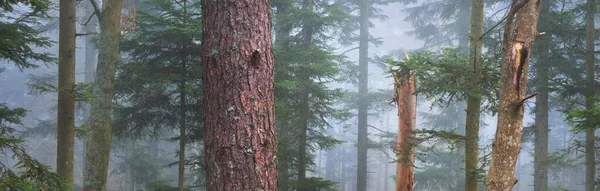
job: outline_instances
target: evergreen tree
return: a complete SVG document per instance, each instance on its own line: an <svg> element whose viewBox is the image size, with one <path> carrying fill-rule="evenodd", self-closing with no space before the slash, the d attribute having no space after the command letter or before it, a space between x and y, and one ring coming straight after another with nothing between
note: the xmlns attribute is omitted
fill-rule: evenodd
<svg viewBox="0 0 600 191"><path fill-rule="evenodd" d="M345 92L340 89L333 89L326 87L332 82L338 82L343 79L341 75L341 67L339 62L343 57L335 55L330 42L339 38L342 32L339 28L348 21L350 15L344 13L341 4L336 4L332 1L301 1L290 0L286 1L274 1L273 5L276 10L275 15L275 55L276 59L275 72L275 88L277 124L279 131L279 154L280 190L294 190L331 189L334 183L317 178L307 178L306 173L314 163L313 151L330 148L339 142L327 134L326 128L332 128L329 121L346 119L347 113L344 109L338 109L337 102L343 98ZM301 30L296 34L290 32L296 29Z"/></svg>
<svg viewBox="0 0 600 191"><path fill-rule="evenodd" d="M202 129L202 105L200 99L202 95L200 90L201 70L200 65L194 64L200 62L200 56L199 45L194 42L200 37L200 11L197 1L189 1L176 2L161 0L153 0L144 3L151 7L138 12L136 30L127 35L121 49L127 56L126 62L118 68L117 83L115 87L115 100L118 104L115 108L115 133L121 137L136 139L150 137L155 139L171 133L175 128L179 134L177 139L180 145L178 156L179 177L178 186L183 190L186 142L190 141L195 142L200 140Z"/></svg>
<svg viewBox="0 0 600 191"><path fill-rule="evenodd" d="M203 99L205 106L205 132L204 136L206 159L206 176L207 190L277 190L277 138L274 115L273 74L273 57L270 10L270 1L236 0L238 1L202 1L202 79Z"/></svg>
<svg viewBox="0 0 600 191"><path fill-rule="evenodd" d="M0 39L0 60L11 62L21 69L38 67L33 61L49 63L53 61L53 57L48 53L39 53L32 51L36 47L48 47L53 43L47 38L41 36L39 31L33 28L38 24L38 20L44 17L49 7L50 2L45 0L33 1L27 1L13 0L0 2L0 7L4 12L0 14L0 31L3 35ZM57 190L67 186L58 174L51 172L49 167L41 163L25 151L25 146L15 127L22 125L21 118L26 116L26 110L22 108L9 108L6 103L0 103L0 152L4 153L16 160L16 164L0 162L0 188L11 190L30 190L34 191L43 190ZM12 13L19 2L30 7L34 10L22 15ZM0 75L6 69L0 66Z"/></svg>

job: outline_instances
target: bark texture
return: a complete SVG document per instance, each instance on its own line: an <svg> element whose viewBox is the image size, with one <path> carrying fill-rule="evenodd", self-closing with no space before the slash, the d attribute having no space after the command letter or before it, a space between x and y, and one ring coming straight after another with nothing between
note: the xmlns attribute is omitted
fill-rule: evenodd
<svg viewBox="0 0 600 191"><path fill-rule="evenodd" d="M469 61L470 66L473 70L472 79L469 83L471 91L467 93L467 108L465 132L465 191L477 191L479 183L478 180L478 170L479 162L478 158L479 150L479 134L481 106L481 87L480 83L481 79L481 57L483 42L482 36L483 32L484 4L483 0L472 0L471 7L471 19L470 42L470 50Z"/></svg>
<svg viewBox="0 0 600 191"><path fill-rule="evenodd" d="M84 191L105 191L107 177L111 143L111 112L112 100L114 92L114 83L116 66L119 61L119 46L121 27L121 18L122 0L111 0L109 1L103 1L102 12L95 5L96 14L99 21L100 27L99 41L96 47L99 49L95 83L93 93L96 97L91 102L91 115L89 119L89 128L86 134L86 147L84 183Z"/></svg>
<svg viewBox="0 0 600 191"><path fill-rule="evenodd" d="M588 92L585 93L586 99L586 109L590 109L594 108L594 88L589 87L594 87L595 75L594 66L595 58L594 54L595 48L594 49L595 33L595 23L596 5L595 0L587 0L587 9L585 25L586 27L586 34L585 38L586 44L586 53L585 57L586 69L586 78L587 88ZM596 171L595 158L595 128L586 128L586 144L585 148L586 162L586 176L585 187L586 191L596 191L594 183Z"/></svg>
<svg viewBox="0 0 600 191"><path fill-rule="evenodd" d="M526 88L527 74L529 62L529 55L521 50L531 48L538 33L536 25L540 11L541 0L528 0L521 2L514 0L512 6L509 12L504 37L502 57L497 130L493 146L491 164L488 173L486 188L487 191L511 191L517 180L514 174L517 160L521 149L521 141L524 109L523 106L524 96ZM512 23L515 13L517 13L516 26L513 32Z"/></svg>
<svg viewBox="0 0 600 191"><path fill-rule="evenodd" d="M537 63L535 64L536 70L537 82L535 90L537 94L535 104L535 123L534 146L534 191L548 191L548 169L547 164L543 164L548 160L548 140L549 126L548 122L549 106L548 100L549 90L549 67L551 62L548 58L551 38L548 36L541 36L536 42L536 46L539 51L535 51L538 55ZM550 2L547 3L542 3L542 9L540 15L540 21L547 22L553 22L547 18L550 13ZM545 30L543 27L548 25L539 25L541 31Z"/></svg>
<svg viewBox="0 0 600 191"><path fill-rule="evenodd" d="M413 131L416 125L416 96L415 92L416 88L416 80L414 72L408 72L405 74L399 74L394 71L395 89L396 100L398 107L398 128L397 151L396 182L396 191L412 191L414 183L414 148Z"/></svg>
<svg viewBox="0 0 600 191"><path fill-rule="evenodd" d="M271 28L269 0L219 0L219 1L202 1L202 47L203 81L205 113L205 145L207 185L207 190L231 191L246 190L263 190L268 191L277 190L277 139L274 121L273 68L273 55L271 41Z"/></svg>
<svg viewBox="0 0 600 191"><path fill-rule="evenodd" d="M357 191L367 191L367 181L368 177L367 170L367 155L368 149L367 145L368 139L368 129L367 125L369 100L367 95L368 91L368 58L369 24L370 26L369 15L370 0L359 0L360 4L359 8L360 10L360 19L359 56L359 97L357 105L358 105L358 133L357 142L358 146L357 153Z"/></svg>
<svg viewBox="0 0 600 191"><path fill-rule="evenodd" d="M56 162L57 174L64 179L66 186L62 187L60 191L69 191L73 190L74 151L75 107L75 28L75 21L76 17L75 6L75 1L71 0L60 0L59 27L59 60L58 83L58 108L57 125L57 160Z"/></svg>

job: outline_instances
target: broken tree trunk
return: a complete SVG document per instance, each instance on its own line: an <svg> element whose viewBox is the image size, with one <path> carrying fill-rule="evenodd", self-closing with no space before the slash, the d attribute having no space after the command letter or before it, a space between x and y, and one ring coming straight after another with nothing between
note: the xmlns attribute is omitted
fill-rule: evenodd
<svg viewBox="0 0 600 191"><path fill-rule="evenodd" d="M486 191L510 191L517 182L517 180L514 174L517 160L521 149L521 141L524 109L523 106L524 101L532 96L525 98L527 76L530 48L538 34L536 26L540 10L540 6L541 0L526 0L519 2L518 0L514 0L510 9L505 29L503 47L503 53L501 65L501 72L498 115L498 119L496 135L493 145L491 164L489 170L486 185ZM512 28L513 18L517 13L516 28Z"/></svg>
<svg viewBox="0 0 600 191"><path fill-rule="evenodd" d="M414 151L413 130L415 129L416 121L416 96L415 92L416 86L416 80L414 71L407 72L402 74L397 71L392 72L395 82L394 88L395 94L394 98L398 106L398 128L397 151L396 188L397 191L412 191L413 189L414 175L413 177Z"/></svg>

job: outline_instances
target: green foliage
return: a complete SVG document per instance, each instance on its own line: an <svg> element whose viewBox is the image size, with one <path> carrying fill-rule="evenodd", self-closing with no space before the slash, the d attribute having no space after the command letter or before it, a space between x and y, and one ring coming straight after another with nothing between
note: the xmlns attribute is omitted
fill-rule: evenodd
<svg viewBox="0 0 600 191"><path fill-rule="evenodd" d="M451 101L462 101L466 100L467 95L478 96L487 103L483 109L493 113L495 112L497 96L497 88L499 80L499 68L489 55L483 55L481 87L483 91L479 95L475 95L469 90L468 81L473 73L473 69L468 66L468 59L463 49L459 48L442 48L440 52L426 51L419 51L409 54L410 60L395 61L390 57L379 58L390 65L392 69L391 71L398 72L398 75L405 75L409 71L415 71L417 79L417 94L427 99L432 100L434 105L444 107Z"/></svg>
<svg viewBox="0 0 600 191"><path fill-rule="evenodd" d="M33 8L34 12L47 11L50 7L51 1L47 0L2 0L4 1L0 1L0 8L1 8L5 11L10 12L14 11L14 5L22 4L30 7Z"/></svg>
<svg viewBox="0 0 600 191"><path fill-rule="evenodd" d="M5 153L12 153L12 158L18 162L13 166L19 170L15 172L9 163L0 162L0 188L11 190L38 191L47 190L58 190L63 183L60 177L56 174L50 171L49 167L45 166L25 152L25 148L23 146L23 140L14 136L15 129L9 125L20 125L21 121L20 118L25 116L26 111L22 108L10 109L4 103L0 103L0 152Z"/></svg>
<svg viewBox="0 0 600 191"><path fill-rule="evenodd" d="M322 191L337 191L336 184L336 183L332 181L326 180L320 177L310 177L303 181L298 181L295 186L296 189L299 190Z"/></svg>
<svg viewBox="0 0 600 191"><path fill-rule="evenodd" d="M200 46L192 41L200 36L200 10L197 1L188 1L187 7L182 7L178 2L162 0L151 0L146 2L149 8L138 11L136 29L126 35L126 39L121 43L121 51L127 55L126 61L118 67L115 89L114 132L119 136L135 138L140 138L148 136L157 138L173 129L178 128L180 109L183 107L179 101L181 92L186 92L186 111L187 118L186 127L201 127L202 119L201 84ZM202 130L196 129L187 129L188 134L196 140L200 139Z"/></svg>
<svg viewBox="0 0 600 191"><path fill-rule="evenodd" d="M32 26L39 25L38 20L45 16L36 12L31 14L27 14L19 16L11 16L12 6L14 3L25 2L31 2L31 4L38 6L42 6L42 3L48 3L48 1L42 0L27 1L17 0L11 0L7 1L1 1L4 3L0 3L0 7L9 13L0 13L0 34L3 34L0 38L0 60L11 62L21 69L28 68L34 68L38 66L30 62L33 61L48 63L54 62L55 60L50 53L37 53L33 51L33 47L48 48L54 43L49 38L40 36L41 32L33 28Z"/></svg>
<svg viewBox="0 0 600 191"><path fill-rule="evenodd" d="M341 100L349 94L341 89L332 89L327 86L331 83L345 81L346 77L341 72L348 69L345 61L345 57L334 54L331 41L340 39L344 41L355 37L347 37L348 33L353 32L347 26L352 16L345 11L352 4L325 0L314 1L314 7L307 8L301 0L279 0L272 3L276 11L275 16L275 41L274 46L275 62L275 107L278 132L279 190L295 190L296 186L301 186L309 190L326 190L332 188L332 184L320 180L310 179L302 183L297 182L295 176L298 171L299 144L306 144L307 150L306 156L308 169L314 164L314 157L312 153L319 150L331 148L341 142L326 134L326 130L332 127L331 121L347 119L350 115L347 109L341 109ZM303 128L301 124L308 124L307 139L302 141L298 138ZM302 108L308 105L308 116ZM309 98L305 100L303 96L308 94ZM342 35L348 39L341 39Z"/></svg>
<svg viewBox="0 0 600 191"><path fill-rule="evenodd" d="M578 109L570 111L567 116L567 120L571 122L571 123L575 123L575 128L571 129L575 133L585 132L584 131L589 128L596 129L600 128L600 106L596 106L590 109Z"/></svg>

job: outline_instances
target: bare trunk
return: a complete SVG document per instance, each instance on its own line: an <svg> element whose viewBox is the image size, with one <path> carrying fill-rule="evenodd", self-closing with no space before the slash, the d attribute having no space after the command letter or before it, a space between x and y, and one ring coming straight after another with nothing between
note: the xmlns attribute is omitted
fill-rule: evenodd
<svg viewBox="0 0 600 191"><path fill-rule="evenodd" d="M594 66L595 58L594 54L595 48L594 49L595 33L595 21L596 7L595 0L587 0L587 4L586 23L585 21L586 29L586 53L585 57L586 69L586 80L588 88L587 87L588 91L586 95L586 109L590 109L594 108L594 92L595 76ZM586 144L585 148L586 162L586 176L585 187L586 191L595 191L595 167L596 169L595 160L595 128L586 128Z"/></svg>
<svg viewBox="0 0 600 191"><path fill-rule="evenodd" d="M85 75L84 82L90 84L95 81L95 76L98 50L96 48L89 35L83 36L85 43ZM92 18L89 23L85 27L85 33L89 34L97 32L97 26L98 24L96 19ZM85 174L85 160L86 162L85 156L87 143L85 136L82 141L83 142L82 146L83 154L82 159L84 168L82 168L82 174ZM88 102L84 104L85 120L89 120L91 111L90 110L91 106L88 100ZM94 13L94 9L90 2L86 6L86 15L91 15ZM83 178L81 178L82 184L83 186Z"/></svg>
<svg viewBox="0 0 600 191"><path fill-rule="evenodd" d="M63 178L66 184L60 191L69 191L73 190L74 141L75 119L75 30L75 21L76 17L75 10L75 2L72 0L60 0L59 27L59 53L58 90L57 141L57 150L56 167L58 175Z"/></svg>
<svg viewBox="0 0 600 191"><path fill-rule="evenodd" d="M396 191L412 191L414 183L414 148L413 131L416 125L416 96L415 92L416 86L416 80L414 72L410 71L405 74L400 74L396 71L394 71L395 89L396 100L398 107L398 132L397 149L396 184Z"/></svg>
<svg viewBox="0 0 600 191"><path fill-rule="evenodd" d="M96 77L93 92L97 97L91 101L91 115L89 121L89 128L86 135L87 144L86 147L86 156L84 180L84 191L105 191L107 177L111 143L111 112L116 66L119 59L120 21L122 4L122 0L111 0L109 1L103 1L102 13L96 13L100 22L100 38L98 46L99 50L98 59L99 60L96 73Z"/></svg>
<svg viewBox="0 0 600 191"><path fill-rule="evenodd" d="M180 93L180 112L179 143L179 149L178 180L178 187L179 191L184 191L185 171L185 150L186 140L185 142L186 134L186 99L185 82L185 78L181 83L180 88L181 92ZM183 67L184 67L182 75L184 79L186 74L185 69L185 62Z"/></svg>
<svg viewBox="0 0 600 191"><path fill-rule="evenodd" d="M484 4L483 0L473 0L471 4L471 22L470 43L470 53L469 58L470 66L473 70L470 90L467 94L467 108L465 134L466 138L465 143L465 191L477 191L479 182L478 183L479 149L479 135L481 104L481 96L480 98L481 87L480 83L481 79L481 57L483 42L482 36L483 31Z"/></svg>
<svg viewBox="0 0 600 191"><path fill-rule="evenodd" d="M238 1L202 1L202 53L204 101L205 109L205 150L206 156L207 190L231 191L236 190L277 190L277 140L274 122L273 69L273 55L271 43L270 1L236 0Z"/></svg>
<svg viewBox="0 0 600 191"><path fill-rule="evenodd" d="M184 191L185 173L185 160L186 130L186 102L187 104L186 97L186 91L187 69L187 59L183 57L181 75L180 73L181 79L179 90L180 88L180 109L179 146L178 182L178 191ZM188 16L187 11L187 0L183 0L184 18L185 23ZM183 50L187 49L187 46L184 45Z"/></svg>
<svg viewBox="0 0 600 191"><path fill-rule="evenodd" d="M367 95L368 91L368 64L369 28L369 14L370 0L359 0L360 4L359 8L360 10L360 21L359 60L359 88L358 111L358 134L357 143L358 147L357 152L357 191L367 191L367 180L368 176L367 171L367 163L368 149L367 145L368 139L368 129L367 125L368 117L368 99Z"/></svg>
<svg viewBox="0 0 600 191"><path fill-rule="evenodd" d="M534 191L548 191L548 168L546 162L548 158L548 135L549 129L548 118L549 106L548 102L549 92L549 65L551 61L548 59L549 55L550 42L551 38L548 36L542 36L536 42L536 46L539 46L539 51L535 51L540 54L535 65L536 69L537 82L536 90L537 94L535 105L535 129L534 146L535 144L534 153ZM546 3L542 3L542 9L540 14L540 18L547 18L550 14L550 2ZM540 19L541 21L552 22L550 19ZM543 27L547 25L540 25L540 27ZM545 28L540 28L544 30Z"/></svg>
<svg viewBox="0 0 600 191"><path fill-rule="evenodd" d="M536 27L540 9L541 0L528 0L521 9L521 2L514 0L511 9L510 9L504 36L499 98L498 119L496 134L493 146L491 163L488 174L486 185L486 191L510 191L516 183L515 172L516 163L521 149L521 141L524 109L523 105L526 86L530 50L538 33ZM512 23L515 13L518 13L516 27L513 32Z"/></svg>

